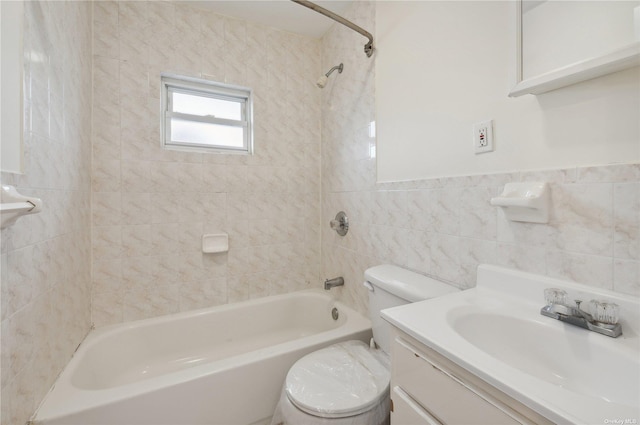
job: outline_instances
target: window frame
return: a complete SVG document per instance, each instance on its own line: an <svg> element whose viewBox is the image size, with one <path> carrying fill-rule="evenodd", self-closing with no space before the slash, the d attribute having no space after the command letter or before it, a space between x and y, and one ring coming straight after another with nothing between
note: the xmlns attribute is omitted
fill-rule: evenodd
<svg viewBox="0 0 640 425"><path fill-rule="evenodd" d="M165 149L184 151L211 153L242 154L253 154L253 97L251 88L220 83L215 81L169 74L161 74L161 146ZM179 118L187 121L213 124L243 128L243 147L237 147L209 144L176 142L170 141L171 132L171 118ZM172 93L179 93L224 100L232 101L240 103L242 119L237 120L218 118L211 116L201 116L182 113L172 111Z"/></svg>

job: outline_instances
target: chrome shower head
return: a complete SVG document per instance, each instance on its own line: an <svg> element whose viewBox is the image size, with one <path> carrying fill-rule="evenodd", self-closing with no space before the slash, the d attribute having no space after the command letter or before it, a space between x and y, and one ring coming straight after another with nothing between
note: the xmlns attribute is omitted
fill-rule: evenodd
<svg viewBox="0 0 640 425"><path fill-rule="evenodd" d="M328 77L336 70L340 73L342 73L344 67L342 62L340 64L331 68L326 74L322 76L317 80L316 85L320 88L324 88L326 85L328 81Z"/></svg>

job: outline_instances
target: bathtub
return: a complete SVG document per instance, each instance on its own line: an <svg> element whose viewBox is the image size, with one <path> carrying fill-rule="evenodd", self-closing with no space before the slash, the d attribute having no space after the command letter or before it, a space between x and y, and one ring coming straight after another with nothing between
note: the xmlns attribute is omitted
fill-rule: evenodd
<svg viewBox="0 0 640 425"><path fill-rule="evenodd" d="M368 341L371 336L371 325L369 320L320 291L313 290L274 296L200 310L106 327L91 332L79 348L32 419L34 424L75 424L144 425L247 424L262 423L270 418L276 406L287 371L296 360L310 352L337 342L352 339ZM331 312L335 306L340 316L334 321Z"/></svg>

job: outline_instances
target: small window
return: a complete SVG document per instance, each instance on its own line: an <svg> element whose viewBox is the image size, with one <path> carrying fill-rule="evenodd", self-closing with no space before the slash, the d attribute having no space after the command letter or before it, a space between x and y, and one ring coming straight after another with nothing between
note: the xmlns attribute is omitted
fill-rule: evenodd
<svg viewBox="0 0 640 425"><path fill-rule="evenodd" d="M252 101L251 90L247 88L232 86L200 79L162 76L162 135L163 147L171 149L239 153L252 153Z"/></svg>

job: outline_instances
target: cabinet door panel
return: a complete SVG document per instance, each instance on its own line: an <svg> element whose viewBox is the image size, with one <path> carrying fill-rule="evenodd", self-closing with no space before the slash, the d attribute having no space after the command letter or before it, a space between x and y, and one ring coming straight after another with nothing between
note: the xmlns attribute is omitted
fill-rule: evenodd
<svg viewBox="0 0 640 425"><path fill-rule="evenodd" d="M434 362L418 350L396 338L392 349L394 385L401 387L408 395L419 403L430 412L444 424L467 425L512 425L520 423L491 402L482 397L441 366Z"/></svg>
<svg viewBox="0 0 640 425"><path fill-rule="evenodd" d="M426 411L400 388L398 386L394 387L391 395L393 402L393 410L391 414L391 425L441 425L443 424Z"/></svg>

